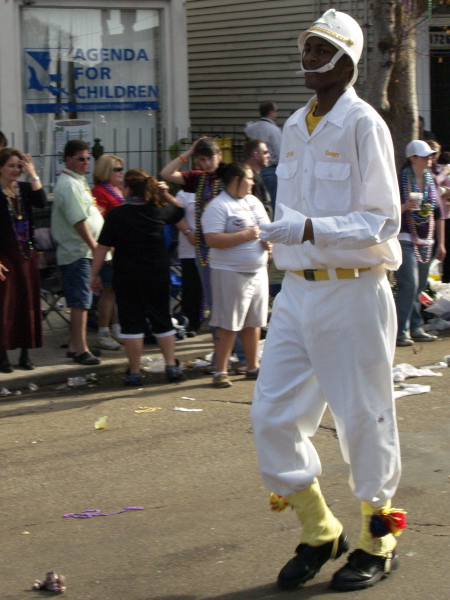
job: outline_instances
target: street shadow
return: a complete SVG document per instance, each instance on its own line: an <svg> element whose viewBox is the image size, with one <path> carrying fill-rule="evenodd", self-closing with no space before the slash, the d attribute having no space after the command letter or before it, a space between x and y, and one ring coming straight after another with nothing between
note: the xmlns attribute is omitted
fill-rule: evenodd
<svg viewBox="0 0 450 600"><path fill-rule="evenodd" d="M186 594L180 595L149 596L144 600L240 600L269 600L278 599L276 600L292 599L295 592L300 592L302 600L307 600L318 596L322 596L327 594L334 595L337 593L330 589L327 582L311 584L306 587L301 586L293 591L285 591L278 589L275 583L260 586L252 588L224 594L211 596L202 596Z"/></svg>
<svg viewBox="0 0 450 600"><path fill-rule="evenodd" d="M99 383L87 386L75 387L68 387L59 390L53 385L44 386L35 392L26 390L19 396L12 395L0 398L0 419L52 411L53 412L76 409L83 410L88 410L118 399L131 398L137 400L144 400L149 393L156 391L159 396L172 395L179 390L184 395L193 396L196 391L211 388L212 395L216 390L211 386L210 376L199 373L179 383L168 383L162 374L160 380L145 382L141 388L129 388L129 395L123 385L121 376L110 376L107 381L100 378ZM215 397L210 398L210 402L231 402L230 398L227 394L223 394L223 398ZM232 401L241 404L251 404L251 399L241 397ZM38 401L51 401L51 403L39 405ZM32 400L36 400L36 406L28 405ZM3 406L7 410L2 413ZM13 405L16 409L10 410ZM83 398L84 395L92 397ZM236 383L240 380L236 378Z"/></svg>

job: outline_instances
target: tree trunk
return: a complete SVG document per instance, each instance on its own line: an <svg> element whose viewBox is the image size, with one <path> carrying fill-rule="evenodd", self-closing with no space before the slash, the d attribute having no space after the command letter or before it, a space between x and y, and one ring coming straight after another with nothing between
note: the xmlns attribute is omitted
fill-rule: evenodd
<svg viewBox="0 0 450 600"><path fill-rule="evenodd" d="M418 118L416 76L416 18L423 9L424 0L392 0L375 2L372 17L373 49L365 97L387 122L393 138L397 167L404 163L406 143L418 137Z"/></svg>
<svg viewBox="0 0 450 600"><path fill-rule="evenodd" d="M388 87L395 59L396 45L396 31L395 27L396 19L396 1L388 0L390 1L379 1L374 3L372 33L374 44L371 55L371 60L370 77L367 84L366 95L367 101L381 114L388 113L390 108L390 104L388 96Z"/></svg>
<svg viewBox="0 0 450 600"><path fill-rule="evenodd" d="M393 137L397 165L399 168L405 159L405 146L412 140L418 138L418 116L416 74L416 47L415 6L412 6L411 14L407 14L401 4L397 8L396 29L397 45L395 62L392 71L388 89L388 96L391 100L390 112L384 115ZM410 3L414 5L415 1Z"/></svg>

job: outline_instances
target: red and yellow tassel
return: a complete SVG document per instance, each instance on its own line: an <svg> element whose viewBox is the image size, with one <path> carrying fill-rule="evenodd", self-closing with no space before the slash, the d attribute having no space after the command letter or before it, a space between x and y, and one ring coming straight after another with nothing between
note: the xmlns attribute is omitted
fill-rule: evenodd
<svg viewBox="0 0 450 600"><path fill-rule="evenodd" d="M270 495L270 499L269 501L271 510L275 512L283 512L290 505L292 509L293 508L287 501L284 497L271 493Z"/></svg>
<svg viewBox="0 0 450 600"><path fill-rule="evenodd" d="M382 510L379 514L373 515L370 522L370 531L373 538L380 538L390 533L398 537L407 526L406 513L403 509L393 509Z"/></svg>

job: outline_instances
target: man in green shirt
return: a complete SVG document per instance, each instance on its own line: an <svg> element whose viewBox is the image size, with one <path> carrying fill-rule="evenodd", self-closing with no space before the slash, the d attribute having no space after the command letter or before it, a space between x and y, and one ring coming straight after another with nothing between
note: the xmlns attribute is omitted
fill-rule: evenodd
<svg viewBox="0 0 450 600"><path fill-rule="evenodd" d="M96 206L85 176L89 168L89 146L81 140L70 140L66 145L64 151L65 167L58 178L52 210L52 232L58 244L57 251L57 260L61 271L67 306L71 309L70 341L68 355L80 364L95 365L101 363L89 350L86 339L87 315L92 302L92 293L89 288L92 254L97 245L96 240L100 234L103 224L103 218Z"/></svg>

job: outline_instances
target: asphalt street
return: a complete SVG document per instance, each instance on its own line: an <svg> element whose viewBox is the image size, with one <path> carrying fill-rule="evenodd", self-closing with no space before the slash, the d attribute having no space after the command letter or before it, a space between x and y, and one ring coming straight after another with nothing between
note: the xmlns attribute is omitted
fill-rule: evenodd
<svg viewBox="0 0 450 600"><path fill-rule="evenodd" d="M407 380L432 386L429 393L398 398L397 405L403 460L403 476L394 504L408 511L409 527L399 539L400 569L375 587L361 592L341 594L328 590L328 581L345 560L329 561L315 579L291 593L276 590L276 573L293 554L299 538L299 526L292 511L276 515L268 509L268 493L259 478L249 418L253 383L238 375L232 388L221 390L211 388L210 378L193 369L181 384L165 384L162 375L153 375L142 389L123 388L121 375L113 369L99 371L97 385L59 389L68 372L55 370L52 378L41 378L38 391L30 391L15 373L14 389L22 389L22 395L0 398L1 510L0 600L25 600L53 595L47 592L30 591L33 583L51 569L67 578L67 598L88 600L248 600L340 597L373 600L447 600L450 581L448 562L450 534L449 499L449 368L436 370L443 375ZM348 470L341 457L331 415L327 412L314 440L323 461L322 488L327 501L343 523L353 545L357 540L360 522L359 505L347 486ZM435 343L397 350L396 363L407 363L417 367L435 363L450 353L450 332ZM117 514L80 519L63 515L89 510L110 513L129 507L143 507ZM95 421L107 415L107 428L95 430ZM179 412L176 407L201 411ZM37 371L25 376L37 380Z"/></svg>

